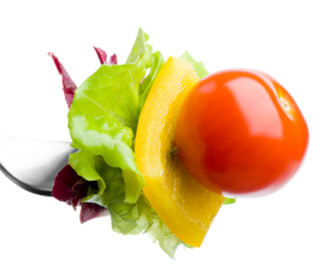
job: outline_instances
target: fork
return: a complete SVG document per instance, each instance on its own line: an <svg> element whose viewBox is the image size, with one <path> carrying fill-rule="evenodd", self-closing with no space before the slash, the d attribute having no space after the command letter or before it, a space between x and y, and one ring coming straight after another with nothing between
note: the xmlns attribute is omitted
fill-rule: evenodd
<svg viewBox="0 0 330 280"><path fill-rule="evenodd" d="M50 196L52 191L53 183L57 173L67 164L69 154L75 151L75 149L71 147L69 142L38 140L21 138L9 137L0 135L0 170L15 184L28 191L36 194Z"/></svg>

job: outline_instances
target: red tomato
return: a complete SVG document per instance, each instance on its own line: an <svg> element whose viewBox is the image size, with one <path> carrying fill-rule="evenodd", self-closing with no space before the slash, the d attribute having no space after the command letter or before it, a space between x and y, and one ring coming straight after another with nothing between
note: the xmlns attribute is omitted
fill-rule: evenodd
<svg viewBox="0 0 330 280"><path fill-rule="evenodd" d="M188 172L201 184L212 191L239 194L272 190L282 185L295 173L301 163L306 151L309 136L307 126L303 116L293 99L285 89L271 77L263 73L255 71L242 71L238 70L220 72L203 79L189 94L184 102L178 117L175 142L179 156Z"/></svg>

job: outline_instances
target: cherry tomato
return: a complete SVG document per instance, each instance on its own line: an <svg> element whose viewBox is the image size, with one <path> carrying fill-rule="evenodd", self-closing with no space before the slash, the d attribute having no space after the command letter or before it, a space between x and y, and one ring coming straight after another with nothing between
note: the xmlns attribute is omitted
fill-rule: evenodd
<svg viewBox="0 0 330 280"><path fill-rule="evenodd" d="M285 183L296 172L302 161L307 148L309 135L307 126L303 116L295 102L289 94L281 85L268 75L257 71L236 70L220 72L205 78L191 90L181 107L177 123L175 141L179 156L187 171L201 184L212 191L239 194L250 193L260 191L272 191Z"/></svg>

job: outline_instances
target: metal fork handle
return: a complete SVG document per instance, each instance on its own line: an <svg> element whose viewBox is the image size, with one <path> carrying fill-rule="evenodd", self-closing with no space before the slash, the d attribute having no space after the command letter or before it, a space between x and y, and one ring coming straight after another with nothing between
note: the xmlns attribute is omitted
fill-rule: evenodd
<svg viewBox="0 0 330 280"><path fill-rule="evenodd" d="M34 186L29 185L15 177L0 163L0 171L6 176L13 182L20 187L27 191L40 195L48 196L52 196L52 192L48 190L42 190Z"/></svg>

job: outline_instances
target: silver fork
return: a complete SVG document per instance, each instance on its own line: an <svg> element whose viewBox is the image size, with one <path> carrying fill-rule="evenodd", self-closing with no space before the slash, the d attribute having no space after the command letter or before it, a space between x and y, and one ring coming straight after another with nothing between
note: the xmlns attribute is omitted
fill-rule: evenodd
<svg viewBox="0 0 330 280"><path fill-rule="evenodd" d="M28 191L36 194L50 196L56 174L68 163L68 155L76 150L71 147L69 142L51 141L36 140L20 138L8 137L0 135L0 170L12 181L17 185Z"/></svg>

